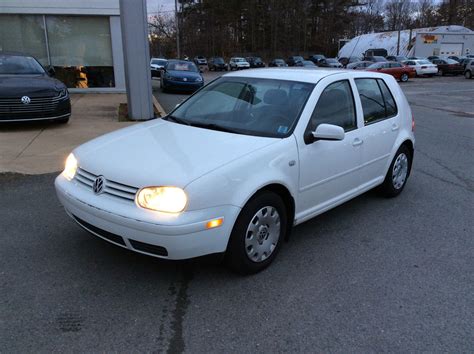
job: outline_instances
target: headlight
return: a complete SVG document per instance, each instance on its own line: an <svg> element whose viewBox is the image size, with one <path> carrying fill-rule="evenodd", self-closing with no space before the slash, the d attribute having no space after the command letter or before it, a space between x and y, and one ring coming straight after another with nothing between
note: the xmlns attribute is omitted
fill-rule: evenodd
<svg viewBox="0 0 474 354"><path fill-rule="evenodd" d="M198 77L194 80L197 82L201 82L204 80L200 77Z"/></svg>
<svg viewBox="0 0 474 354"><path fill-rule="evenodd" d="M157 211L171 213L178 213L184 210L187 203L187 197L185 193L181 188L175 187L147 187L140 190L137 196L136 201L140 207Z"/></svg>
<svg viewBox="0 0 474 354"><path fill-rule="evenodd" d="M63 172L63 176L64 175L66 179L71 180L73 179L76 173L78 166L77 161L74 155L72 153L66 158L65 168Z"/></svg>

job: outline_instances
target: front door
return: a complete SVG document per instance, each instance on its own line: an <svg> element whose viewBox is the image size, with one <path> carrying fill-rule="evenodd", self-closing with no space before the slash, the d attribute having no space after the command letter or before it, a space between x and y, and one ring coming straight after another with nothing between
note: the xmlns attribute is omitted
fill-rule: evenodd
<svg viewBox="0 0 474 354"><path fill-rule="evenodd" d="M328 209L336 204L341 203L355 194L361 182L360 176L361 150L362 141L358 127L352 87L349 80L341 80L327 84L320 95L305 132L304 138L298 140L300 167L299 194L297 212L297 219L301 221L305 220ZM315 131L318 125L323 123L337 125L345 129L345 138L341 141L311 140L311 132Z"/></svg>

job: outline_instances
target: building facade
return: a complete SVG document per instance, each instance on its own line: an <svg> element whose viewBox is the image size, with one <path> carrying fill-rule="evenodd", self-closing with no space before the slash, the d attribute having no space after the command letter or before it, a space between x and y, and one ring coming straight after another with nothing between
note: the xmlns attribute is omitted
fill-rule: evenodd
<svg viewBox="0 0 474 354"><path fill-rule="evenodd" d="M125 84L119 0L0 0L0 51L25 53L36 57L43 66L51 66L55 68L57 78L65 83L72 91L87 92L125 92Z"/></svg>

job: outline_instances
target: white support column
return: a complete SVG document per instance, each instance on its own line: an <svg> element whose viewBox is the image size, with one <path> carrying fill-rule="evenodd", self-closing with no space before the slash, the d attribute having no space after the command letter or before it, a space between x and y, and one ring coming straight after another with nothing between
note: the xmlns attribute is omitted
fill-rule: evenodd
<svg viewBox="0 0 474 354"><path fill-rule="evenodd" d="M147 19L146 0L120 0L120 14L123 46L124 64L126 88L127 88L128 112L130 119L137 120L146 120L154 117L151 82Z"/></svg>

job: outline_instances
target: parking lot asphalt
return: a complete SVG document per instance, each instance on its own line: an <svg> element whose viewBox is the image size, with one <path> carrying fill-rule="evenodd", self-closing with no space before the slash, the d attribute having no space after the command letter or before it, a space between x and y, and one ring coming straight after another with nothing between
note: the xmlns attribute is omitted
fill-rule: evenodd
<svg viewBox="0 0 474 354"><path fill-rule="evenodd" d="M297 227L270 268L254 276L239 277L207 259L182 262L168 262L123 250L89 235L68 218L54 195L53 181L56 174L34 176L0 174L0 352L80 351L233 352L449 352L471 352L474 344L474 220L474 146L473 81L457 77L414 80L402 86L412 106L416 122L416 149L412 174L403 193L396 199L383 199L372 191ZM157 92L155 92L166 111L185 97Z"/></svg>

